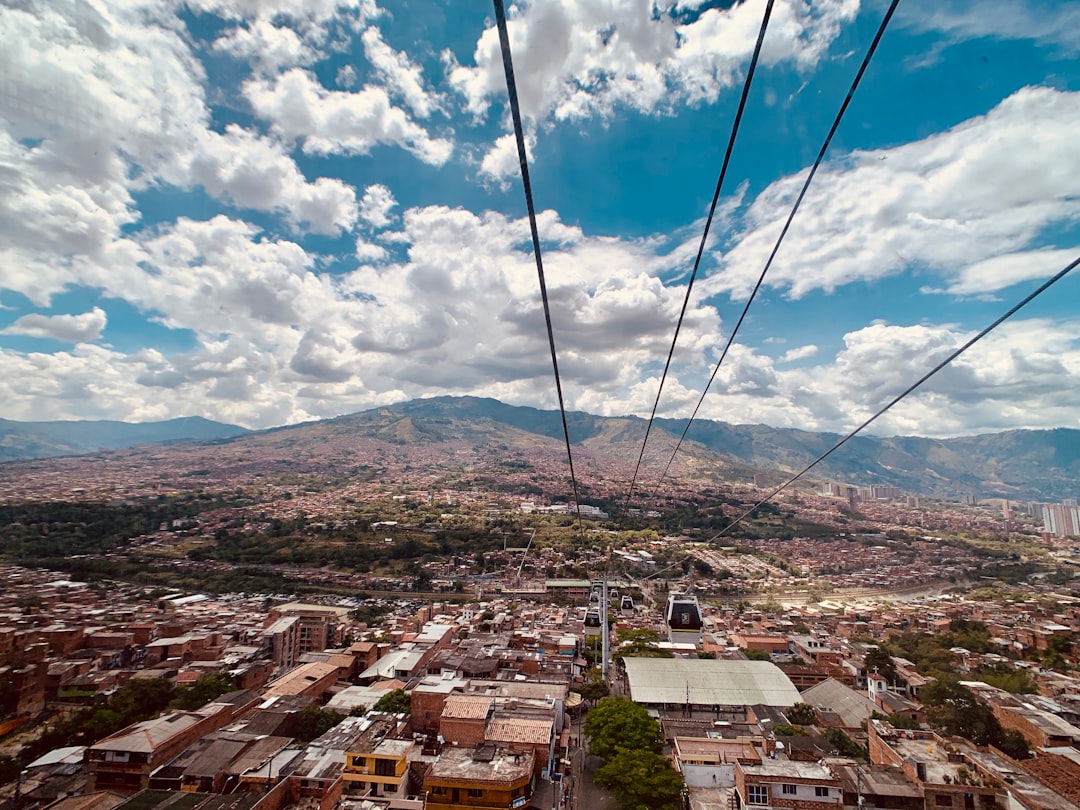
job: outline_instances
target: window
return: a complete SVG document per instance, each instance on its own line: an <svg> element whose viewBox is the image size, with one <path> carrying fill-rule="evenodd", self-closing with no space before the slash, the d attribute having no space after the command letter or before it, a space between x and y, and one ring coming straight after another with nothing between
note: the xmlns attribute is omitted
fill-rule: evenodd
<svg viewBox="0 0 1080 810"><path fill-rule="evenodd" d="M947 794L937 794L935 797L935 804L939 807L952 807L953 803L952 796Z"/></svg>
<svg viewBox="0 0 1080 810"><path fill-rule="evenodd" d="M767 787L763 785L747 785L747 803L753 805L766 805L768 801Z"/></svg>
<svg viewBox="0 0 1080 810"><path fill-rule="evenodd" d="M375 775L392 777L396 776L396 763L394 760L384 759L375 759L374 766Z"/></svg>
<svg viewBox="0 0 1080 810"><path fill-rule="evenodd" d="M437 785L432 787L431 791L432 795L441 796L447 794L447 787Z"/></svg>
<svg viewBox="0 0 1080 810"><path fill-rule="evenodd" d="M469 798L483 798L483 790L474 788L470 788L466 791Z"/></svg>
<svg viewBox="0 0 1080 810"><path fill-rule="evenodd" d="M822 786L815 786L815 797L829 797L830 791L828 787Z"/></svg>
<svg viewBox="0 0 1080 810"><path fill-rule="evenodd" d="M786 796L789 795L796 795L797 791L797 786L793 784L782 784L782 794Z"/></svg>

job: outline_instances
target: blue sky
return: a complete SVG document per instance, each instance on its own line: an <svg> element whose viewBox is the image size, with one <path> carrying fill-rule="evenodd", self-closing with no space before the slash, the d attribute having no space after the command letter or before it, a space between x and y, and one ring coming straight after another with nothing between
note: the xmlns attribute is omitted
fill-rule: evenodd
<svg viewBox="0 0 1080 810"><path fill-rule="evenodd" d="M104 418L143 421L193 415L259 428L342 414L417 397L474 394L537 407L557 406L491 8L486 2L335 0L79 0L69 5L33 0L0 10L0 417L22 420ZM1068 2L903 1L701 413L710 419L840 431L858 423L1080 252L1080 8ZM765 1L531 0L508 8L567 406L605 415L649 414L762 15ZM716 219L659 410L664 416L689 416L885 10L878 0L777 1ZM876 424L875 433L947 436L1016 428L1080 427L1080 274L1076 272Z"/></svg>

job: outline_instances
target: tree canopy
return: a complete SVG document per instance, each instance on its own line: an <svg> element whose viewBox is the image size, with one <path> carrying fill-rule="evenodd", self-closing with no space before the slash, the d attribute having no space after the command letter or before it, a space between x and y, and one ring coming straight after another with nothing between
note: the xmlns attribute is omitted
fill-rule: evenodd
<svg viewBox="0 0 1080 810"><path fill-rule="evenodd" d="M584 729L589 739L589 749L591 753L609 761L620 751L641 750L659 754L662 749L662 739L660 727L641 705L620 697L608 697L603 699L587 714Z"/></svg>
<svg viewBox="0 0 1080 810"><path fill-rule="evenodd" d="M194 710L198 709L222 695L235 690L236 684L233 678L224 673L216 672L202 674L191 686L180 689L172 702L172 707L184 710Z"/></svg>
<svg viewBox="0 0 1080 810"><path fill-rule="evenodd" d="M313 703L299 713L295 738L299 741L306 743L316 739L341 722L346 716L333 711L328 711Z"/></svg>
<svg viewBox="0 0 1080 810"><path fill-rule="evenodd" d="M624 810L637 810L642 807L651 810L682 810L683 779L674 769L666 758L649 750L637 749L633 750L621 750L614 754L608 762L597 770L594 781L612 791Z"/></svg>
<svg viewBox="0 0 1080 810"><path fill-rule="evenodd" d="M409 694L401 689L397 689L382 696L376 703L373 708L376 711L394 713L411 714L411 698Z"/></svg>
<svg viewBox="0 0 1080 810"><path fill-rule="evenodd" d="M1027 758L1031 753L1026 739L1017 732L1003 728L990 708L954 677L940 677L937 682L924 687L920 696L927 711L928 722L939 733L949 736L961 736L978 745L993 745L1016 758Z"/></svg>

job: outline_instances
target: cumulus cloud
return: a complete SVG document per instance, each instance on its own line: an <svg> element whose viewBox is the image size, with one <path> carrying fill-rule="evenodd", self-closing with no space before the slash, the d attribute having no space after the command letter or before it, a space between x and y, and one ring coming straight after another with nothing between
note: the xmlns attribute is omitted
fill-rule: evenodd
<svg viewBox="0 0 1080 810"><path fill-rule="evenodd" d="M351 229L358 215L355 190L338 179L323 177L309 183L279 144L246 131L235 125L229 125L222 135L208 131L202 135L200 149L193 153L188 171L193 182L204 187L208 193L243 208L278 211L296 228L321 233L331 233Z"/></svg>
<svg viewBox="0 0 1080 810"><path fill-rule="evenodd" d="M383 87L369 85L356 92L327 90L311 73L293 68L271 81L255 79L244 86L244 93L258 116L272 122L275 131L289 139L300 141L305 152L318 155L339 154L366 154L375 146L387 144L405 148L423 162L438 166L446 162L454 149L449 139L433 137L422 127L413 121L404 110L393 105L387 92Z"/></svg>
<svg viewBox="0 0 1080 810"><path fill-rule="evenodd" d="M0 163L9 168L0 187L0 233L14 236L3 241L6 264L15 267L13 287L38 302L61 287L54 264L73 281L70 256L98 258L123 228L139 221L132 194L165 186L189 190L201 184L211 196L239 207L281 213L291 225L329 233L350 226L356 217L354 191L337 179L308 180L278 143L234 125L221 132L211 129L202 69L177 24L163 9L108 8L85 4L0 7L0 71L6 78L0 97ZM43 243L53 246L53 258L43 263L33 256Z"/></svg>
<svg viewBox="0 0 1080 810"><path fill-rule="evenodd" d="M381 184L374 184L367 187L360 204L360 216L367 224L376 229L384 228L393 222L395 218L390 215L390 211L397 206L397 202L389 188Z"/></svg>
<svg viewBox="0 0 1080 810"><path fill-rule="evenodd" d="M523 114L533 118L563 120L610 114L620 106L648 113L671 108L674 104L710 102L737 80L739 67L752 51L764 9L764 0L755 0L688 14L644 0L615 4L597 0L538 0L511 11L508 27ZM856 17L859 0L837 0L808 4L794 0L780 0L775 7L763 57L766 64L789 61L802 68L812 67L824 56L842 25ZM472 65L461 65L451 52L444 55L451 84L464 98L469 111L479 117L486 116L492 99L506 94L497 30L490 26L477 40Z"/></svg>
<svg viewBox="0 0 1080 810"><path fill-rule="evenodd" d="M357 72L354 66L350 64L346 64L339 69L336 75L335 80L338 85L346 89L351 89L358 83L359 79Z"/></svg>
<svg viewBox="0 0 1080 810"><path fill-rule="evenodd" d="M480 177L496 182L504 190L510 186L509 178L520 177L520 161L515 133L509 133L498 138L482 159L479 171ZM527 131L525 135L526 154L531 168L535 163L533 153L537 139L534 131Z"/></svg>
<svg viewBox="0 0 1080 810"><path fill-rule="evenodd" d="M321 56L317 47L306 41L292 28L276 25L268 19L259 18L246 25L238 25L217 39L213 44L214 50L230 54L235 57L249 61L257 71L274 72L283 68L309 64Z"/></svg>
<svg viewBox="0 0 1080 810"><path fill-rule="evenodd" d="M1038 249L1024 252L1005 254L978 261L961 269L952 279L948 287L944 289L924 287L922 292L941 292L961 296L992 293L1028 280L1043 280L1053 275L1080 255L1080 249L1072 250Z"/></svg>
<svg viewBox="0 0 1080 810"><path fill-rule="evenodd" d="M916 265L949 278L958 293L967 290L993 291L1044 269L1050 256L1037 243L1047 229L1080 217L1080 202L1072 179L1080 173L1080 153L1073 144L1080 121L1080 94L1043 87L1027 87L1012 94L987 114L925 139L874 153L860 152L837 158L818 172L765 283L798 298L817 288L831 291L847 283L879 279ZM704 290L745 296L758 277L803 179L801 173L778 180L758 195L745 215L743 228L722 261L721 270L704 281ZM973 282L970 269L1005 253L1011 256L981 267L993 270ZM1032 253L1032 265L1021 271L1025 253Z"/></svg>
<svg viewBox="0 0 1080 810"><path fill-rule="evenodd" d="M811 344L791 349L784 353L778 362L783 363L790 363L809 358L815 356L818 352L818 346Z"/></svg>
<svg viewBox="0 0 1080 810"><path fill-rule="evenodd" d="M72 343L86 343L98 340L107 323L106 313L100 307L94 307L90 312L74 315L65 314L53 315L29 314L18 318L10 325L1 331L5 334L22 335L50 339Z"/></svg>
<svg viewBox="0 0 1080 810"><path fill-rule="evenodd" d="M356 257L362 263L383 261L388 255L387 251L384 247L369 242L360 237L356 242L355 253Z"/></svg>
<svg viewBox="0 0 1080 810"><path fill-rule="evenodd" d="M323 24L337 17L346 15L354 21L360 22L378 17L380 12L374 0L186 0L185 4L199 11L211 13L227 19L242 20L273 20L277 18L286 18L296 25Z"/></svg>
<svg viewBox="0 0 1080 810"><path fill-rule="evenodd" d="M378 27L372 26L364 31L361 38L366 58L393 94L400 97L416 117L423 119L429 117L432 112L442 106L442 99L424 85L421 68L413 64L406 54L394 50L384 41Z"/></svg>

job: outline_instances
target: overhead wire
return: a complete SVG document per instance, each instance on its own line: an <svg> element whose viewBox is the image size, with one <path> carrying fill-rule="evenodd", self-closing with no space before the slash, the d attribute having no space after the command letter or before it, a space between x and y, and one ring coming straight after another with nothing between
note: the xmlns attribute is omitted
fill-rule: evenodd
<svg viewBox="0 0 1080 810"><path fill-rule="evenodd" d="M720 532L711 538L709 542L721 537L752 514L765 503L794 483L893 407L1010 317L1063 278L1080 264L1080 257L1078 257L965 343L871 416L837 442L800 471L772 490L752 507L741 514Z"/></svg>
<svg viewBox="0 0 1080 810"><path fill-rule="evenodd" d="M650 499L655 498L660 486L667 477L674 460L685 441L691 427L743 323L782 244L838 128L896 10L900 0L892 0L884 16L814 161L781 231L729 337L706 385L663 471L654 488Z"/></svg>
<svg viewBox="0 0 1080 810"><path fill-rule="evenodd" d="M803 469L769 492L751 507L743 512L719 532L704 542L710 543L718 539L752 515L756 510L793 484L918 388L1005 321L1080 265L1080 257L1078 257L966 342L867 419L807 465ZM654 572L643 579L651 579L682 564L682 559ZM683 560L693 555L688 554Z"/></svg>
<svg viewBox="0 0 1080 810"><path fill-rule="evenodd" d="M693 287L705 249L719 199L731 158L771 15L775 0L768 0L749 65L719 174L688 284L651 412L622 512L625 517L632 498L651 430L654 423L666 378L668 374ZM623 521L620 517L620 530Z"/></svg>
<svg viewBox="0 0 1080 810"><path fill-rule="evenodd" d="M544 273L538 228L529 172L525 138L517 92L503 0L493 0L507 86L510 108L517 144L520 170L525 198L542 301L558 400L577 515L579 532L582 532L579 488L574 468L571 444L558 364L556 346L552 324L550 306Z"/></svg>

